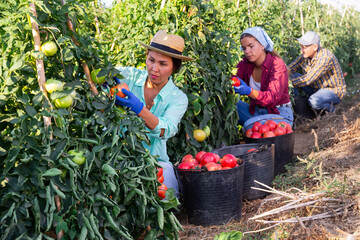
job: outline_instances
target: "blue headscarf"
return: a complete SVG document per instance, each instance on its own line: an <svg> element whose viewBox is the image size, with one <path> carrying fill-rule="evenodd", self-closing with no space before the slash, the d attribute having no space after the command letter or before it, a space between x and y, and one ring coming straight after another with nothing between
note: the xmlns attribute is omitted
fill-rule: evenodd
<svg viewBox="0 0 360 240"><path fill-rule="evenodd" d="M246 33L251 35L256 38L265 49L266 51L271 52L273 51L273 47L274 43L273 42L265 31L260 27L253 27L245 30L242 34L242 35ZM242 51L242 48L241 49Z"/></svg>

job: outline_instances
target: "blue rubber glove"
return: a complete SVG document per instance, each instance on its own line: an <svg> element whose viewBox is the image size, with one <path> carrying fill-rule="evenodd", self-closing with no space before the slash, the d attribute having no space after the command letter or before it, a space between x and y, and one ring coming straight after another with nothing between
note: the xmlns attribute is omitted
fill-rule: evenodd
<svg viewBox="0 0 360 240"><path fill-rule="evenodd" d="M128 107L134 112L138 115L141 111L143 109L144 105L132 92L125 89L122 89L122 92L129 98L122 98L116 95L116 100L115 102L116 104Z"/></svg>
<svg viewBox="0 0 360 240"><path fill-rule="evenodd" d="M251 87L248 86L242 79L238 78L240 81L240 86L236 87L234 86L235 93L237 93L241 95L248 95L250 94L252 90Z"/></svg>
<svg viewBox="0 0 360 240"><path fill-rule="evenodd" d="M121 83L120 79L115 76L113 78L117 84L120 84Z"/></svg>

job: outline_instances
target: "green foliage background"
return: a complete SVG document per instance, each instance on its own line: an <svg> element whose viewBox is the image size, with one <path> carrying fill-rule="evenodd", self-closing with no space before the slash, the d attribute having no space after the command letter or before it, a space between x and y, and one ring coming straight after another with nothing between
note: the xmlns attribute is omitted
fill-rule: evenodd
<svg viewBox="0 0 360 240"><path fill-rule="evenodd" d="M100 76L105 76L110 86L114 84L112 78L117 72L113 66L132 66L143 68L145 61L145 50L137 41L149 43L155 33L160 29L183 36L186 43L184 54L193 57L195 61L185 63L179 73L174 76L175 82L189 97L189 107L181 123L179 133L168 141L168 153L174 163L188 153L194 154L200 150L208 151L219 146L236 144L240 136L237 126L237 116L235 104L238 98L232 91L229 81L232 71L243 55L240 49L240 34L250 26L261 26L266 30L275 43L275 48L288 64L301 52L296 39L302 35L298 1L292 0L253 0L247 6L247 0L231 1L171 0L160 10L161 1L142 0L120 1L111 9L104 9L96 1L84 0L69 0L63 8L58 0L36 1L42 41L55 40L59 48L58 53L52 58L34 50L31 30L27 17L29 13L28 1L21 0L0 1L0 60L0 172L0 182L7 182L5 187L0 186L0 239L47 237L49 231L64 231L65 239L102 239L135 239L150 225L149 239L177 239L181 228L171 210L179 204L170 190L166 201L161 201L157 198L156 159L143 148L141 141L147 141L144 123L133 114L115 106L99 85L100 95L92 96L80 62L86 62L91 70L101 68ZM345 15L313 0L303 0L304 31L314 30L320 33L323 46L333 51L338 58L344 72L354 75L360 64L359 13L350 9ZM56 79L65 82L65 92L51 96L57 98L76 90L76 103L69 109L52 109L39 89L34 58L44 59L47 79ZM84 151L87 158L86 165L75 166L67 152L72 149ZM203 142L199 143L192 136L193 129L211 127L211 135ZM76 33L68 32L65 12L72 20ZM54 196L61 196L62 209L57 212ZM49 117L53 120L50 128L44 128L43 117ZM74 33L81 46L76 46L71 38ZM66 170L65 179L59 176Z"/></svg>
<svg viewBox="0 0 360 240"><path fill-rule="evenodd" d="M117 3L114 7L108 10L100 39L103 44L108 46L110 58L113 65L143 67L145 60L145 50L138 42L150 43L153 35L160 29L165 29L169 32L181 35L185 40L185 54L195 58L193 62L185 63L181 71L175 75L175 82L187 95L189 99L189 106L187 112L182 120L179 133L173 138L168 141L168 152L172 161L177 162L186 153L194 154L201 149L207 151L225 145L237 144L241 134L237 127L237 116L235 104L238 99L233 93L229 83L231 73L243 56L240 46L240 35L247 27L258 26L263 27L275 43L275 49L288 64L300 54L300 48L296 39L302 35L298 1L290 0L282 0L250 1L250 7L247 0L234 1L224 0L203 1L199 0L181 0L167 1L164 7L160 9L161 1L126 1ZM320 4L315 0L304 0L302 6L304 31L315 30L321 35L322 45L335 53L344 71L352 76L359 65L358 61L360 44L359 29L359 13L349 10L343 19L341 12ZM193 137L192 130L202 128L207 125L211 127L211 136L199 144Z"/></svg>

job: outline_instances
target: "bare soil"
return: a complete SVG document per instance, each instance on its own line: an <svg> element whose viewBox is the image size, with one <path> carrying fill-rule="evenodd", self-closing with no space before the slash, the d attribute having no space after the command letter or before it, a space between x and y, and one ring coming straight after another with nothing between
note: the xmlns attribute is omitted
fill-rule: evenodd
<svg viewBox="0 0 360 240"><path fill-rule="evenodd" d="M256 231L252 233L246 233L242 239L360 239L360 112L360 99L359 88L360 76L357 76L351 86L348 85L348 94L336 108L335 113L327 113L310 120L298 118L295 131L294 157L297 162L288 168L288 173L276 177L273 188L285 192L290 192L296 187L297 191L303 194L311 194L321 191L325 191L328 198L338 199L337 203L320 201L316 207L312 206L290 210L277 215L269 216L266 220L281 219L287 219L295 216L310 217L327 209L334 209L338 206L344 209L339 215L310 221L290 223L283 223L273 228L270 224L261 223L248 219L254 216L287 204L285 199L274 200L279 194L272 194L263 199L243 202L242 215L240 221L233 221L227 224L207 227L193 225L188 223L185 210L177 215L185 231L180 231L180 239L199 240L211 239L223 232L239 231L244 232ZM267 227L272 228L263 231Z"/></svg>

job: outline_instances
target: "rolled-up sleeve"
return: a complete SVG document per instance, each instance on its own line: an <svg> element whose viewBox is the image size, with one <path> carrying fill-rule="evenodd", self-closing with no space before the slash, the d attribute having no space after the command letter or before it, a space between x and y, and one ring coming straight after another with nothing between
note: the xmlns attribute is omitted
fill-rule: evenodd
<svg viewBox="0 0 360 240"><path fill-rule="evenodd" d="M290 64L289 66L290 74L296 73L298 71L302 68L302 63L304 60L303 55L301 55L291 63Z"/></svg>
<svg viewBox="0 0 360 240"><path fill-rule="evenodd" d="M151 133L147 134L152 137L157 138L162 140L166 140L175 135L178 131L178 127L181 120L187 109L188 105L188 99L186 95L180 91L178 91L171 95L163 101L165 102L169 101L166 108L160 116L158 115L159 122L155 129L146 129ZM161 132L161 128L165 130L163 136L160 136Z"/></svg>

